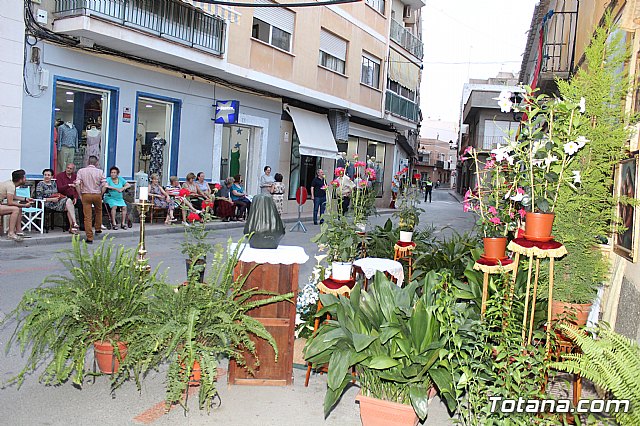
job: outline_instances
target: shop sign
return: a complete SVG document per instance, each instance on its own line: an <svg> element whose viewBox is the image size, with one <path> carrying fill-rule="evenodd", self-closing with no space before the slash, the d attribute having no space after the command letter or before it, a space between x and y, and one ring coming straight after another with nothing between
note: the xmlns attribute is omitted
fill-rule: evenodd
<svg viewBox="0 0 640 426"><path fill-rule="evenodd" d="M239 109L239 101L235 100L216 101L215 108L215 116L213 119L215 123L220 124L233 124L238 123Z"/></svg>
<svg viewBox="0 0 640 426"><path fill-rule="evenodd" d="M131 121L131 108L129 107L123 107L122 120L122 121L126 123L130 123Z"/></svg>

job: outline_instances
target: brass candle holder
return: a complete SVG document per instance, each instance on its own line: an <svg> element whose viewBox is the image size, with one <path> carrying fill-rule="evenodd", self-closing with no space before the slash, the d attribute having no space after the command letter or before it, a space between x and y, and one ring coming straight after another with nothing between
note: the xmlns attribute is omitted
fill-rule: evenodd
<svg viewBox="0 0 640 426"><path fill-rule="evenodd" d="M138 270L146 273L150 272L151 268L146 257L147 252L145 242L145 230L146 212L148 211L152 204L145 200L139 200L135 204L139 212L140 221L139 238L139 242L137 258L137 266Z"/></svg>

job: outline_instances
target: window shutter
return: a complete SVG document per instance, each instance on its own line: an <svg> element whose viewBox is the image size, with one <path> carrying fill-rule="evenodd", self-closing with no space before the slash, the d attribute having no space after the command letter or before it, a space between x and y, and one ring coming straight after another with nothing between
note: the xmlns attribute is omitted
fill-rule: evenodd
<svg viewBox="0 0 640 426"><path fill-rule="evenodd" d="M265 22L270 25L278 28L290 34L294 34L295 18L295 14L289 10L283 7L256 7L253 11L253 16L258 19ZM259 4L272 4L273 2L266 0L254 0L254 3Z"/></svg>
<svg viewBox="0 0 640 426"><path fill-rule="evenodd" d="M329 32L323 29L322 28L320 35L320 50L321 50L343 61L346 61L347 47L347 43L344 39L340 38Z"/></svg>

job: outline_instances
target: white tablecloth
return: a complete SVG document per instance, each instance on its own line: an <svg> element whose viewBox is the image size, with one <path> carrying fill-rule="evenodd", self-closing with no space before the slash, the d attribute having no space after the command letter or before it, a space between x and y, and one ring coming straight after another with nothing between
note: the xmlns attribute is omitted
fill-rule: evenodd
<svg viewBox="0 0 640 426"><path fill-rule="evenodd" d="M261 264L265 263L274 264L283 264L288 265L296 263L297 264L305 264L309 258L302 247L296 246L287 246L281 245L276 249L256 249L252 248L247 244L242 244L240 249L241 253L239 260L243 262L253 262ZM232 243L229 248L230 252L234 252L238 243Z"/></svg>
<svg viewBox="0 0 640 426"><path fill-rule="evenodd" d="M401 263L390 259L380 258L371 258L369 257L356 260L353 265L360 267L367 279L371 279L377 271L388 273L395 278L396 278L398 287L402 285L404 278L404 271Z"/></svg>

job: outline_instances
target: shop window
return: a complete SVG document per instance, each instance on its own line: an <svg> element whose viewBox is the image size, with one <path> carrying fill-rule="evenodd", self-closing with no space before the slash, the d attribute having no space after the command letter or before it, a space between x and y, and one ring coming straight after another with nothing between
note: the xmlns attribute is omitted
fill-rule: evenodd
<svg viewBox="0 0 640 426"><path fill-rule="evenodd" d="M171 158L171 151L173 123L174 107L173 103L145 97L138 97L137 110L137 126L134 165L133 173L143 171L148 174L158 173L161 184L168 184L171 162L177 160Z"/></svg>
<svg viewBox="0 0 640 426"><path fill-rule="evenodd" d="M57 173L65 169L67 163L73 162L78 169L86 166L89 156L95 156L99 159L100 165L104 170L109 136L109 131L108 127L111 96L110 91L97 89L68 83L58 82L56 86L55 97L55 114L53 149L53 169Z"/></svg>
<svg viewBox="0 0 640 426"><path fill-rule="evenodd" d="M340 167L346 167L346 172L349 176L349 177L353 178L353 169L345 166L347 162L353 164L354 160L354 155L356 155L358 151L358 137L350 137L348 142L338 142L337 146L341 159L336 160L334 166L335 168ZM333 170L326 172L329 177L333 178Z"/></svg>
<svg viewBox="0 0 640 426"><path fill-rule="evenodd" d="M380 78L380 67L381 61L378 59L364 53L362 57L361 68L361 83L365 84L374 88L379 88Z"/></svg>
<svg viewBox="0 0 640 426"><path fill-rule="evenodd" d="M233 125L223 125L220 173L219 177L221 181L229 177L240 175L244 176L246 182L252 180L247 176L248 170L249 156L249 152L251 148L250 143L252 139L252 129L248 127L244 127Z"/></svg>
<svg viewBox="0 0 640 426"><path fill-rule="evenodd" d="M295 199L296 190L301 186L305 186L310 194L311 183L316 174L316 172L321 166L321 158L313 156L301 155L299 151L300 142L297 134L294 128L292 139L292 143L290 163L289 199Z"/></svg>
<svg viewBox="0 0 640 426"><path fill-rule="evenodd" d="M377 194L377 196L381 196L384 191L383 185L384 177L384 167L386 144L373 141L369 141L367 147L367 156L366 154L367 167L374 169L376 174L376 178L373 187Z"/></svg>

